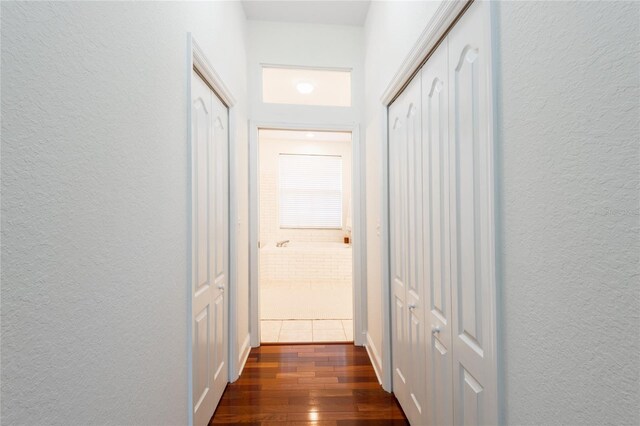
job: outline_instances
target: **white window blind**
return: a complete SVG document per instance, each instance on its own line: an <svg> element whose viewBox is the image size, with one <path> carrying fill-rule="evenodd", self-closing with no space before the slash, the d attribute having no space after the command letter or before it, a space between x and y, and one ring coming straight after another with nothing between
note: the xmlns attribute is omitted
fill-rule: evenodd
<svg viewBox="0 0 640 426"><path fill-rule="evenodd" d="M280 154L279 161L280 223L280 228L324 228L333 229L342 228L342 158L338 156Z"/></svg>

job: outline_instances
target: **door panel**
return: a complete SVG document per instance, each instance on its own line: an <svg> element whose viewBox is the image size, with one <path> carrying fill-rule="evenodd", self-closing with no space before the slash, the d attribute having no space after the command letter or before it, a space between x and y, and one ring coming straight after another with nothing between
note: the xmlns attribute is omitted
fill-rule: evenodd
<svg viewBox="0 0 640 426"><path fill-rule="evenodd" d="M408 418L415 424L422 424L426 412L425 352L424 297L422 251L422 207L421 198L422 188L421 123L422 119L420 98L421 82L419 78L412 82L390 108L390 159L391 241L393 289L393 347L394 391Z"/></svg>
<svg viewBox="0 0 640 426"><path fill-rule="evenodd" d="M221 380L226 387L225 369L226 363L226 354L224 330L225 322L225 314L224 297L221 293L216 299L214 303L214 316L213 314L215 328L214 337L212 346L214 349L213 363L214 367L214 383L219 384Z"/></svg>
<svg viewBox="0 0 640 426"><path fill-rule="evenodd" d="M228 274L228 227L227 223L228 199L227 152L228 146L227 109L194 71L192 75L192 165L193 197L192 208L193 238L192 263L193 275L192 304L193 322L192 326L193 406L194 425L204 425L208 423L223 392L228 379L227 363L226 300L224 293Z"/></svg>
<svg viewBox="0 0 640 426"><path fill-rule="evenodd" d="M390 234L391 256L390 263L392 282L392 332L393 390L399 400L406 401L408 397L406 359L408 355L406 341L407 316L406 301L406 260L405 233L406 223L404 203L406 198L405 185L405 176L406 170L403 166L404 150L406 143L406 118L404 114L404 103L398 102L390 106L389 110L390 124L389 147L390 177Z"/></svg>
<svg viewBox="0 0 640 426"><path fill-rule="evenodd" d="M433 54L422 70L423 134L423 201L424 253L423 262L427 271L425 275L427 314L426 325L428 329L427 346L428 424L441 425L453 423L452 366L451 335L451 288L450 269L449 174L449 113L448 92L449 88L447 40L445 40Z"/></svg>
<svg viewBox="0 0 640 426"><path fill-rule="evenodd" d="M209 306L207 306L195 316L194 327L195 342L194 343L194 360L193 364L194 372L194 396L195 406L199 407L205 399L210 399L211 392L210 391L210 351L211 345L210 336L211 334L209 328L211 323L210 318Z"/></svg>
<svg viewBox="0 0 640 426"><path fill-rule="evenodd" d="M449 98L451 113L450 127L451 153L450 161L451 257L453 348L454 424L493 424L497 422L495 339L495 289L493 265L493 214L492 133L489 29L487 28L489 5L479 1L470 7L449 35Z"/></svg>
<svg viewBox="0 0 640 426"><path fill-rule="evenodd" d="M209 178L210 172L207 158L212 137L210 123L212 113L211 109L210 96L206 91L202 94L198 93L198 98L194 97L192 112L194 122L193 135L196 162L195 169L195 195L194 205L196 214L195 229L195 243L197 250L194 254L197 267L197 286L196 291L206 291L210 285L209 256L210 251L209 226L209 207L207 200L209 189Z"/></svg>
<svg viewBox="0 0 640 426"><path fill-rule="evenodd" d="M461 366L460 377L462 382L460 385L462 396L459 402L458 413L457 423L463 425L469 425L488 424L485 419L486 417L483 411L485 404L482 385L465 369Z"/></svg>
<svg viewBox="0 0 640 426"><path fill-rule="evenodd" d="M213 239L214 252L211 260L215 266L215 283L212 293L215 309L214 319L215 323L213 345L215 353L214 360L214 385L215 403L216 405L223 393L228 381L227 354L227 301L225 291L228 281L228 240L228 228L229 194L228 171L229 158L228 153L229 136L228 127L228 109L212 91L214 146L214 155L215 173L212 186L216 189L213 195L215 214L211 225L215 227Z"/></svg>
<svg viewBox="0 0 640 426"><path fill-rule="evenodd" d="M406 155L407 183L406 188L408 199L406 204L408 229L406 233L407 263L408 270L406 296L408 315L407 341L408 349L408 370L412 376L409 382L410 401L409 408L405 410L409 419L415 424L423 424L426 413L426 384L425 371L426 357L424 320L425 314L422 251L422 206L421 202L422 182L422 145L421 82L420 78L416 78L406 89L405 93L407 105L406 110L407 132Z"/></svg>

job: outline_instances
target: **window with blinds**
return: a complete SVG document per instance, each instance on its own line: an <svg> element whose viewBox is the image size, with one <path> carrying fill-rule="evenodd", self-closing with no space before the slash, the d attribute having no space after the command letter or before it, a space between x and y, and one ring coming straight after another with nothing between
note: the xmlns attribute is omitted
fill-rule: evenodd
<svg viewBox="0 0 640 426"><path fill-rule="evenodd" d="M342 228L342 158L338 156L279 154L279 187L280 207L279 211L281 228L301 228L338 229Z"/></svg>

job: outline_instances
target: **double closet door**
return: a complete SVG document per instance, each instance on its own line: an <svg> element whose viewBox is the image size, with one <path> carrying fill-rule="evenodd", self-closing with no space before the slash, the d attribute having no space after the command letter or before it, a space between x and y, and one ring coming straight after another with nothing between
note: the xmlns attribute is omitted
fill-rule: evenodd
<svg viewBox="0 0 640 426"><path fill-rule="evenodd" d="M389 108L390 226L391 260L393 389L410 422L415 425L492 424L497 423L497 393L493 205L493 140L492 136L489 21L488 4L478 1L471 6L404 91Z"/></svg>

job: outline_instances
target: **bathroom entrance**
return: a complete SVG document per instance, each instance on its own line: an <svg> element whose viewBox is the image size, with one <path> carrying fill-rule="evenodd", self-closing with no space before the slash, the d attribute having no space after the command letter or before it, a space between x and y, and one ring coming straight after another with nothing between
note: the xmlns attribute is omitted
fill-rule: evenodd
<svg viewBox="0 0 640 426"><path fill-rule="evenodd" d="M258 274L260 343L329 342L353 341L352 175L352 132L259 129L258 134Z"/></svg>

